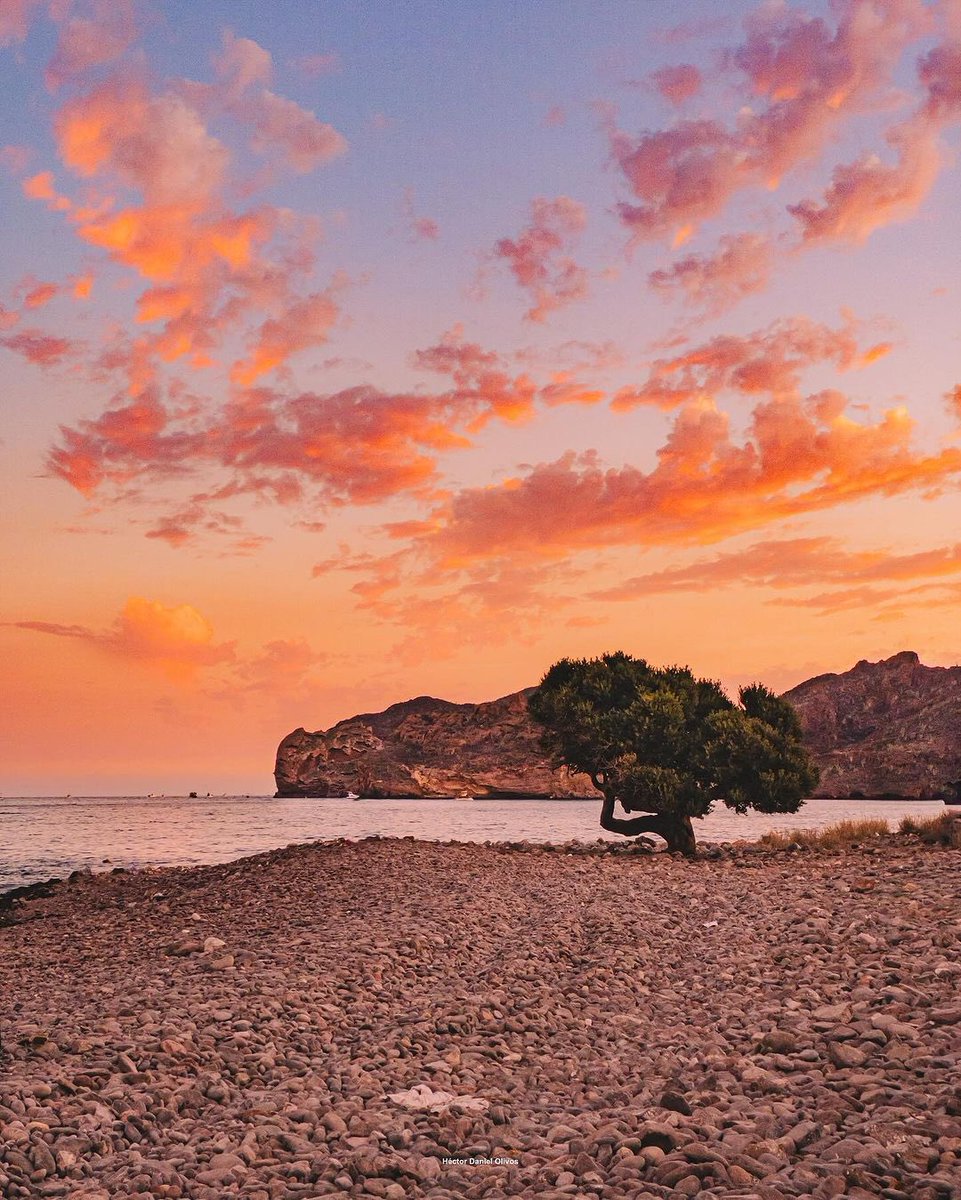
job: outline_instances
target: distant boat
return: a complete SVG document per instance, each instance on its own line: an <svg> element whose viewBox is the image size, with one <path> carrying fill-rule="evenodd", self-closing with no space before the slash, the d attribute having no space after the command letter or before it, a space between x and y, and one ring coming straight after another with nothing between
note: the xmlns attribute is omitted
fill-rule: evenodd
<svg viewBox="0 0 961 1200"><path fill-rule="evenodd" d="M345 799L352 800L359 800L360 796L350 791L346 795Z"/></svg>
<svg viewBox="0 0 961 1200"><path fill-rule="evenodd" d="M463 795L454 798L459 800L474 801L474 797L469 795Z"/></svg>

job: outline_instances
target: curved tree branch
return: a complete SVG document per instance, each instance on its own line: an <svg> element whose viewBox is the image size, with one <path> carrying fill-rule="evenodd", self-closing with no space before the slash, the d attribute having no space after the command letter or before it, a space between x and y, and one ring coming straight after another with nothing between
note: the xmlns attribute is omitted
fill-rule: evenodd
<svg viewBox="0 0 961 1200"><path fill-rule="evenodd" d="M600 821L601 827L607 831L629 836L634 836L646 833L654 833L666 840L668 851L678 851L688 855L694 855L696 842L690 818L685 816L669 816L661 814L652 814L634 818L619 818L614 815L615 797L611 794L606 794L602 806Z"/></svg>

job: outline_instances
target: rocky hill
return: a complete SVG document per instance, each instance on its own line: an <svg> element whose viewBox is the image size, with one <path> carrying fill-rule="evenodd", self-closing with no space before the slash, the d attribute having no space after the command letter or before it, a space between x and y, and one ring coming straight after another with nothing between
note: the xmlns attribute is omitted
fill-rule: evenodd
<svg viewBox="0 0 961 1200"><path fill-rule="evenodd" d="M951 794L961 783L961 667L929 667L920 663L917 653L905 651L877 663L862 660L846 673L820 675L784 693L799 713L807 745L822 770L817 796L899 796L925 798Z"/></svg>
<svg viewBox="0 0 961 1200"><path fill-rule="evenodd" d="M425 696L393 705L382 712L355 716L324 731L295 730L279 744L275 772L278 796L344 796L351 792L366 796L598 797L587 777L553 769L538 744L538 731L527 714L528 689L489 702L463 705ZM931 797L950 793L949 781L961 781L961 667L925 667L914 652L903 652L879 663L860 662L847 673L820 675L784 693L799 713L806 741L822 772L818 796L880 796Z"/></svg>
<svg viewBox="0 0 961 1200"><path fill-rule="evenodd" d="M275 773L278 796L345 796L349 791L365 796L597 797L597 793L588 778L553 768L538 744L539 732L526 713L529 689L487 702L465 705L424 696L392 705L383 712L352 717L325 731L310 733L301 728L285 737L278 750Z"/></svg>

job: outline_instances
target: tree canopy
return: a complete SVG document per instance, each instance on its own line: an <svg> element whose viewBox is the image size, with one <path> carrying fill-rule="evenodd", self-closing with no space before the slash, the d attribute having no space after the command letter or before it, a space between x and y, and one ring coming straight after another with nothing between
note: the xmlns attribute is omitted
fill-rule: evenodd
<svg viewBox="0 0 961 1200"><path fill-rule="evenodd" d="M687 667L656 668L618 651L595 659L562 659L550 668L529 700L529 712L543 728L542 742L558 763L589 776L604 798L600 823L604 829L629 835L653 832L665 838L669 848L692 853L695 843L691 818L706 816L718 801L740 814L752 809L767 813L794 812L816 784L819 776L801 741L801 728L793 707L759 683L740 689L738 705L730 700L716 681L696 678ZM647 813L646 817L624 820L613 815L616 801L627 812Z"/></svg>

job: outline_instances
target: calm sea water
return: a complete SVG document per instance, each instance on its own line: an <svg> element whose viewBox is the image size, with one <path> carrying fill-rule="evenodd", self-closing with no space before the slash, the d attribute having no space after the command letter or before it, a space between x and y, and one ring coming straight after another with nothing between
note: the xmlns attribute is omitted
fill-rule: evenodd
<svg viewBox="0 0 961 1200"><path fill-rule="evenodd" d="M550 842L620 838L599 830L599 801L476 800L448 799L398 800L280 799L269 797L188 798L184 797L34 797L0 799L0 891L82 869L108 870L114 867L211 864L227 861L292 843L340 837L361 838L374 834L472 842L528 840ZM906 814L930 815L943 806L932 802L809 800L796 815L782 816L751 814L740 817L723 808L695 824L700 841L752 840L771 828L820 827L847 818L883 817L893 826Z"/></svg>

